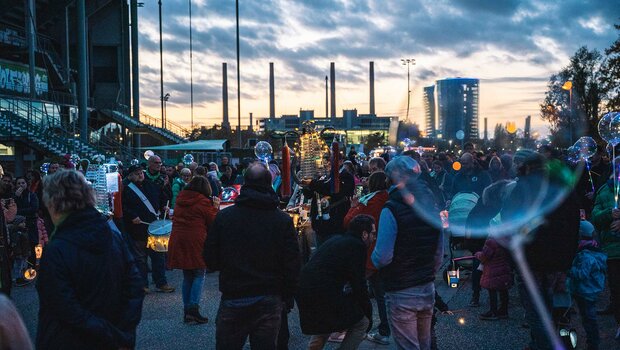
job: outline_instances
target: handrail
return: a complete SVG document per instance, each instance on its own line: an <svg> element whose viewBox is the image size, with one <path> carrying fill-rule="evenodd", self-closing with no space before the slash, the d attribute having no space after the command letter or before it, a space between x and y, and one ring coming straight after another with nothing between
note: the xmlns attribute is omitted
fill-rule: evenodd
<svg viewBox="0 0 620 350"><path fill-rule="evenodd" d="M145 113L141 112L140 115L140 119L143 123L162 129L167 130L174 134L178 137L182 138L186 138L191 132L180 125L172 121L166 120L166 128L161 128L161 120L157 118L151 116Z"/></svg>

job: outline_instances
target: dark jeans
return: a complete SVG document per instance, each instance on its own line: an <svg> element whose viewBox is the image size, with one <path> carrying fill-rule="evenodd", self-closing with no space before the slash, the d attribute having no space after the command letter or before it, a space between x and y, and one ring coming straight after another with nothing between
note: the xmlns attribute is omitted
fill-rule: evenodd
<svg viewBox="0 0 620 350"><path fill-rule="evenodd" d="M144 281L146 287L148 287L148 275L147 258L151 259L152 278L156 286L159 287L166 285L167 281L165 273L165 253L156 252L146 247L146 242L142 241L134 241L134 244L137 264Z"/></svg>
<svg viewBox="0 0 620 350"><path fill-rule="evenodd" d="M288 346L290 335L288 324L288 312L287 308L283 307L281 317L281 322L277 340L277 350L288 350Z"/></svg>
<svg viewBox="0 0 620 350"><path fill-rule="evenodd" d="M591 350L595 350L599 348L600 339L599 338L599 332L597 320L596 306L596 302L594 301L587 300L582 297L574 295L573 297L579 309L582 324L586 332L587 340L587 349Z"/></svg>
<svg viewBox="0 0 620 350"><path fill-rule="evenodd" d="M250 345L252 349L276 349L276 345L281 322L283 306L282 299L278 296L266 296L265 298L249 306L241 307L227 307L221 301L216 320L216 349L221 350L238 349L242 349L248 337L250 338Z"/></svg>
<svg viewBox="0 0 620 350"><path fill-rule="evenodd" d="M616 259L611 260L607 260L608 274L608 282L610 290L610 294L611 306L616 323L620 324L620 260Z"/></svg>
<svg viewBox="0 0 620 350"><path fill-rule="evenodd" d="M198 307L200 303L200 300L205 277L205 269L196 269L192 270L183 270L182 298L184 305L184 309L186 310L192 307Z"/></svg>
<svg viewBox="0 0 620 350"><path fill-rule="evenodd" d="M472 290L475 296L479 297L481 289L480 282L482 274L482 271L479 271L478 268L481 262L477 259L473 259L472 269L473 269L471 276Z"/></svg>
<svg viewBox="0 0 620 350"><path fill-rule="evenodd" d="M507 314L508 308L508 298L509 300L508 290L496 290L488 289L490 304L490 311L494 313L503 315ZM498 293L500 300L501 304L499 310L497 305L498 297Z"/></svg>
<svg viewBox="0 0 620 350"><path fill-rule="evenodd" d="M525 318L530 327L530 337L531 335L530 349L534 350L545 349L551 349L552 346L541 320L530 296L520 274L516 274L516 282L522 301L525 312ZM561 272L549 273L541 273L533 272L536 282L538 291L540 292L546 307L545 312L551 313L554 307L554 295L561 296L565 293L565 286L566 274Z"/></svg>
<svg viewBox="0 0 620 350"><path fill-rule="evenodd" d="M390 336L390 330L385 300L385 292L383 288L383 285L379 277L378 271L368 278L368 281L374 295L377 306L380 322L378 329L379 334L383 336Z"/></svg>

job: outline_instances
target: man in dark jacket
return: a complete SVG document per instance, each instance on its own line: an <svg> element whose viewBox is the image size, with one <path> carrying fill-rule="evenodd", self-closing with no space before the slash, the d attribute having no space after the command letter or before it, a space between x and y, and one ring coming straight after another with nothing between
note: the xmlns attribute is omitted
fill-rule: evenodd
<svg viewBox="0 0 620 350"><path fill-rule="evenodd" d="M365 272L367 248L374 239L375 231L374 219L367 215L358 215L349 222L349 231L343 235L337 235L331 238L318 248L311 260L305 265L301 273L299 290L296 298L300 313L301 326L303 333L312 335L308 349L322 349L332 332L346 331L346 335L341 344L341 348L350 349L356 349L365 337L372 319L372 308L368 295L365 279Z"/></svg>
<svg viewBox="0 0 620 350"><path fill-rule="evenodd" d="M39 297L39 319L36 344L38 349L108 349L131 348L135 346L136 328L140 320L143 298L142 281L134 259L120 233L107 224L107 218L101 215L94 207L95 202L94 193L81 174L73 170L68 170L46 177L43 198L56 227L49 243L45 248L42 258L36 286Z"/></svg>
<svg viewBox="0 0 620 350"><path fill-rule="evenodd" d="M279 201L278 197L271 187L271 175L266 165L256 161L249 166L244 175L244 184L234 206L228 207L219 212L206 239L204 255L207 268L212 271L220 271L219 280L219 288L222 294L216 322L216 349L241 349L250 335L251 348L266 349L275 349L283 308L292 308L293 296L297 286L300 264L298 247L292 219L286 214L278 209Z"/></svg>
<svg viewBox="0 0 620 350"><path fill-rule="evenodd" d="M565 179L560 178L561 173L555 166L561 166L560 161L553 159L547 160L540 154L530 150L521 150L516 153L514 159L518 177L517 183L501 212L502 222L522 225L532 221L542 212L547 212L544 218L544 223L529 233L531 239L525 246L525 258L548 309L559 315L563 314L570 306L570 296L566 287L567 273L577 252L580 220L577 196ZM530 349L546 349L551 347L547 334L522 280L517 276L517 283L524 307L531 334ZM546 170L555 168L555 171Z"/></svg>
<svg viewBox="0 0 620 350"><path fill-rule="evenodd" d="M124 224L125 228L129 233L134 245L134 250L140 271L144 279L144 292L149 293L148 280L147 257L151 259L152 276L156 286L156 291L161 292L173 292L174 288L168 284L165 272L165 253L157 252L147 247L148 231L148 224L156 220L160 214L167 210L165 200L161 195L161 190L156 183L151 180L145 180L145 173L139 165L132 165L129 169L129 184L122 190L122 200Z"/></svg>
<svg viewBox="0 0 620 350"><path fill-rule="evenodd" d="M460 158L461 168L454 177L450 193L453 196L460 192L474 192L481 196L484 189L492 183L490 176L487 171L482 168L471 153L464 153Z"/></svg>
<svg viewBox="0 0 620 350"><path fill-rule="evenodd" d="M431 224L428 220L438 220L439 214L435 208L433 195L423 182L418 180L420 169L418 163L410 157L401 156L388 163L386 170L390 183L389 198L380 215L377 243L371 257L374 264L378 269L385 289L391 330L398 348L409 349L429 349L431 344L431 327L435 290L434 286L435 274L441 261L441 234L438 222Z"/></svg>

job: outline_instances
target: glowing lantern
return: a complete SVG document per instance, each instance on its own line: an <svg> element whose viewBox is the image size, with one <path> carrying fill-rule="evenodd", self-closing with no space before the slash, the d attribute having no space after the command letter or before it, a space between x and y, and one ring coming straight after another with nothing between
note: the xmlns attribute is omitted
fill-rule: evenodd
<svg viewBox="0 0 620 350"><path fill-rule="evenodd" d="M462 166L460 162L456 161L454 162L453 162L452 166L453 170L458 171L460 170Z"/></svg>
<svg viewBox="0 0 620 350"><path fill-rule="evenodd" d="M511 134L512 134L516 133L517 129L516 124L515 122L507 122L506 125L506 131Z"/></svg>

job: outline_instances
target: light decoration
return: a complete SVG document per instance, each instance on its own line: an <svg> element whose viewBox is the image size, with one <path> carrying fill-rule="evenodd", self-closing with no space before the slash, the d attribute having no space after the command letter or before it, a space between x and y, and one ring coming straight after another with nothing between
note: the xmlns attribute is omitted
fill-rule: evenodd
<svg viewBox="0 0 620 350"><path fill-rule="evenodd" d="M319 133L311 122L305 122L303 132L294 146L294 151L296 160L299 165L300 170L294 178L297 183L301 182L299 180L320 178L322 176L327 175L327 163L329 158L324 157L330 154L329 148Z"/></svg>

